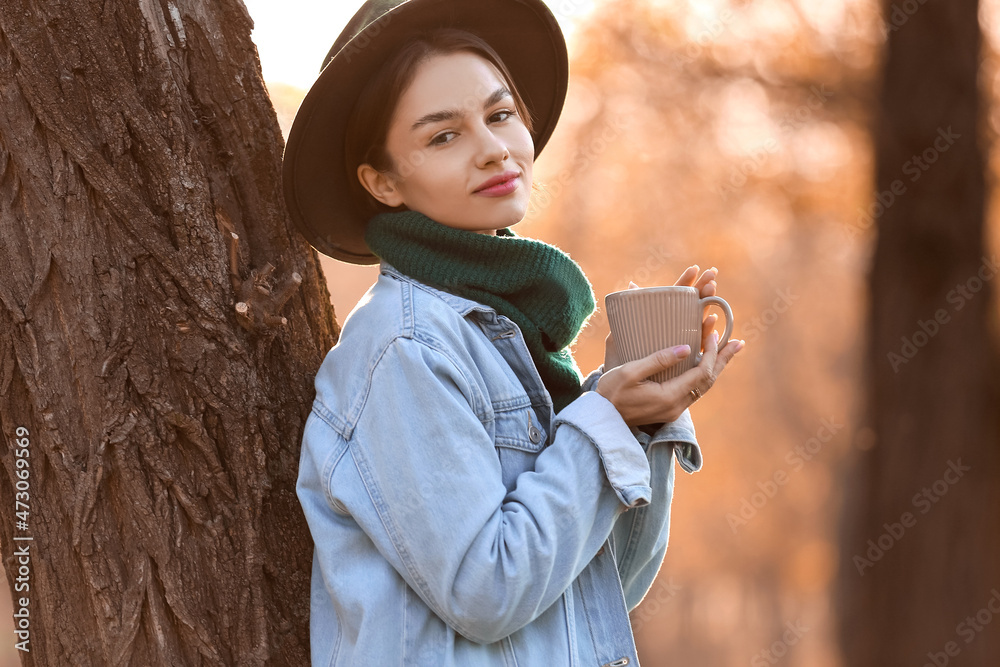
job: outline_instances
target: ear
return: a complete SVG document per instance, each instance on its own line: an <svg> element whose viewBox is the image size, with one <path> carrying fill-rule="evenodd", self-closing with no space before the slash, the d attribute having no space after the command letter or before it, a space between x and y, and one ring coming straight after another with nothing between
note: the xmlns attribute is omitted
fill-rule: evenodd
<svg viewBox="0 0 1000 667"><path fill-rule="evenodd" d="M404 203L402 195L398 189L392 176L387 172L380 172L367 163L358 166L357 175L362 185L376 200L393 208L400 206Z"/></svg>

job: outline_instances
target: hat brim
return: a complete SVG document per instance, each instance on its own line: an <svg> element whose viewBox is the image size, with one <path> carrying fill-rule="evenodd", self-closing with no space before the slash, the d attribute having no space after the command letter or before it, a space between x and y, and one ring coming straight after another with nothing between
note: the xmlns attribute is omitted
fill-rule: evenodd
<svg viewBox="0 0 1000 667"><path fill-rule="evenodd" d="M344 168L345 131L355 103L367 82L394 49L415 32L436 27L458 27L478 35L494 49L506 65L533 120L532 137L537 158L556 125L564 103L568 79L568 60L565 40L551 11L539 0L478 0L470 2L451 0L409 0L384 13L347 42L327 64L303 100L293 120L283 156L283 182L286 204L294 224L316 250L335 259L355 264L373 264L379 261L364 242L364 231L370 215L356 208Z"/></svg>

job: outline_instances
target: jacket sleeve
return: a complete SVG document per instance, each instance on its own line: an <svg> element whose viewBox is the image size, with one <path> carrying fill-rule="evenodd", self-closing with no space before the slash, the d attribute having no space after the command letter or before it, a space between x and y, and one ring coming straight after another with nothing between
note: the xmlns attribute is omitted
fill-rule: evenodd
<svg viewBox="0 0 1000 667"><path fill-rule="evenodd" d="M702 466L702 457L689 410L685 410L675 421L661 424L652 436L635 427L630 430L646 452L650 467L652 495L650 503L627 511L619 517L613 530L613 544L627 607L630 612L637 606L649 590L659 570L666 552L669 535L670 511L674 486L674 458L687 473L697 472ZM603 364L586 378L584 386L589 389L594 387L603 371Z"/></svg>
<svg viewBox="0 0 1000 667"><path fill-rule="evenodd" d="M531 622L557 600L600 549L624 509L650 502L649 459L611 402L595 392L586 392L556 415L548 444L535 458L534 469L522 473L508 494L490 428L488 402L446 347L403 336L391 342L371 373L370 389L350 440L349 453L366 492L339 496L336 488L324 489L331 500L346 507L386 559L439 617L471 641L493 643Z"/></svg>

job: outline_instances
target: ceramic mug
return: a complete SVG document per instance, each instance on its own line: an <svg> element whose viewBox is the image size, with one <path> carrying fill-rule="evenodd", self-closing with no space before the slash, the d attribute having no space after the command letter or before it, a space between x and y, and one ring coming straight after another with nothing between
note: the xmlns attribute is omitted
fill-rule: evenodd
<svg viewBox="0 0 1000 667"><path fill-rule="evenodd" d="M727 302L718 296L700 297L698 288L687 286L655 286L643 288L635 288L606 294L605 305L610 327L622 364L643 358L659 350L685 344L689 345L692 353L669 368L648 378L659 383L676 377L697 365L701 359L702 324L706 307L717 304L724 312L727 323L717 349L721 349L728 343L733 327L733 314Z"/></svg>

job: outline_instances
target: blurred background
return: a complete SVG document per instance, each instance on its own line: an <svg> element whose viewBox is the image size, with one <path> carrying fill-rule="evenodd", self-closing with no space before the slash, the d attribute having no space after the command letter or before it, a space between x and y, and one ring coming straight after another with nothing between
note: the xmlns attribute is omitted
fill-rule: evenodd
<svg viewBox="0 0 1000 667"><path fill-rule="evenodd" d="M599 308L579 338L574 353L585 374L602 363L607 325L602 296L635 282L642 286L672 284L690 264L719 268L718 289L735 313L734 336L748 342L709 395L691 409L704 455L704 469L691 476L678 469L669 548L655 584L632 618L642 665L837 667L851 665L995 665L999 661L1000 597L995 368L997 334L991 264L996 266L995 173L997 0L745 0L550 0L567 36L572 60L569 94L561 121L534 170L540 190L516 233L560 246L580 264L593 284ZM247 1L265 79L285 133L330 44L361 2ZM341 324L377 276L377 266L360 267L322 258L333 302Z"/></svg>

